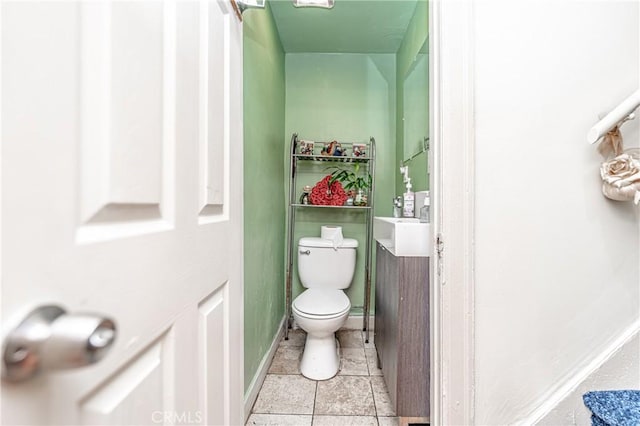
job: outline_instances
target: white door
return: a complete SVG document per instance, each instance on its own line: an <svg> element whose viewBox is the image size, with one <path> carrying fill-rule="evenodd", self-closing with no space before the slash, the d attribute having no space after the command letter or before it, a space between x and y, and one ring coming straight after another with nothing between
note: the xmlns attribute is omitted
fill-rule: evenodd
<svg viewBox="0 0 640 426"><path fill-rule="evenodd" d="M242 27L228 0L208 1L94 1L78 2L4 2L0 4L1 33L2 319L3 337L35 307L56 303L71 313L88 312L108 316L117 322L117 339L105 358L93 366L63 371L45 371L29 381L2 384L1 424L75 424L142 425L165 424L242 424L242 404Z"/></svg>

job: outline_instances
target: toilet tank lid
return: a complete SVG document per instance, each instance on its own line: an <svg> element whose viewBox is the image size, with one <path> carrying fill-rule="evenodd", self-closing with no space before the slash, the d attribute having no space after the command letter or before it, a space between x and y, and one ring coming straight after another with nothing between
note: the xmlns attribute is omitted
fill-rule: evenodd
<svg viewBox="0 0 640 426"><path fill-rule="evenodd" d="M332 240L319 238L320 237L304 237L299 240L299 247L331 248L335 247L334 246L334 242ZM358 248L358 240L349 238L344 238L342 244L337 247L340 248Z"/></svg>

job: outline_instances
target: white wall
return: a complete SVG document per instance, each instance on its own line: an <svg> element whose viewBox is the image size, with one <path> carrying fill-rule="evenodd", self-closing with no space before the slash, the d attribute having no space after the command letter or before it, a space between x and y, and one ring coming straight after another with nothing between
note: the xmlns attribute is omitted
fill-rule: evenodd
<svg viewBox="0 0 640 426"><path fill-rule="evenodd" d="M640 364L640 337L636 328L629 337L628 333L622 337L623 342L616 342L611 353L605 354L606 358L602 360L596 360L594 367L586 370L584 375L578 376L577 381L570 383L568 388L561 391L557 398L552 399L552 403L561 401L554 406L543 406L539 416L535 415L529 418L539 426L578 425L589 425L591 413L583 403L582 395L591 390L604 390L637 389L638 385L638 372Z"/></svg>
<svg viewBox="0 0 640 426"><path fill-rule="evenodd" d="M475 137L475 424L497 425L525 421L531 413L602 352L639 317L640 307L640 216L633 204L607 201L601 194L598 170L601 159L594 146L586 143L586 133L599 116L639 87L639 11L637 2L573 1L542 2L512 1L483 1L474 5ZM626 146L638 145L638 120L624 128Z"/></svg>

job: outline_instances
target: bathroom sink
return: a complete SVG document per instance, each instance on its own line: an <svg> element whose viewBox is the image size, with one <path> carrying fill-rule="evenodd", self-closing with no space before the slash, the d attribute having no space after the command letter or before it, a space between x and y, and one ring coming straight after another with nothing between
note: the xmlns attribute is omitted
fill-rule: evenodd
<svg viewBox="0 0 640 426"><path fill-rule="evenodd" d="M422 223L416 218L374 217L373 232L374 239L396 256L423 257L431 256L430 223Z"/></svg>

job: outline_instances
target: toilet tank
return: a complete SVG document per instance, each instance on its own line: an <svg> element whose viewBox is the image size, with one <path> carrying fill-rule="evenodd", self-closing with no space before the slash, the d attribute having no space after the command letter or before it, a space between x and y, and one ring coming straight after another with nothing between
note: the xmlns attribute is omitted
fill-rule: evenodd
<svg viewBox="0 0 640 426"><path fill-rule="evenodd" d="M335 248L332 240L310 237L306 237L299 240L298 249L298 275L304 288L345 289L349 287L354 276L356 260L356 250L358 243L356 239L345 238L339 247Z"/></svg>

